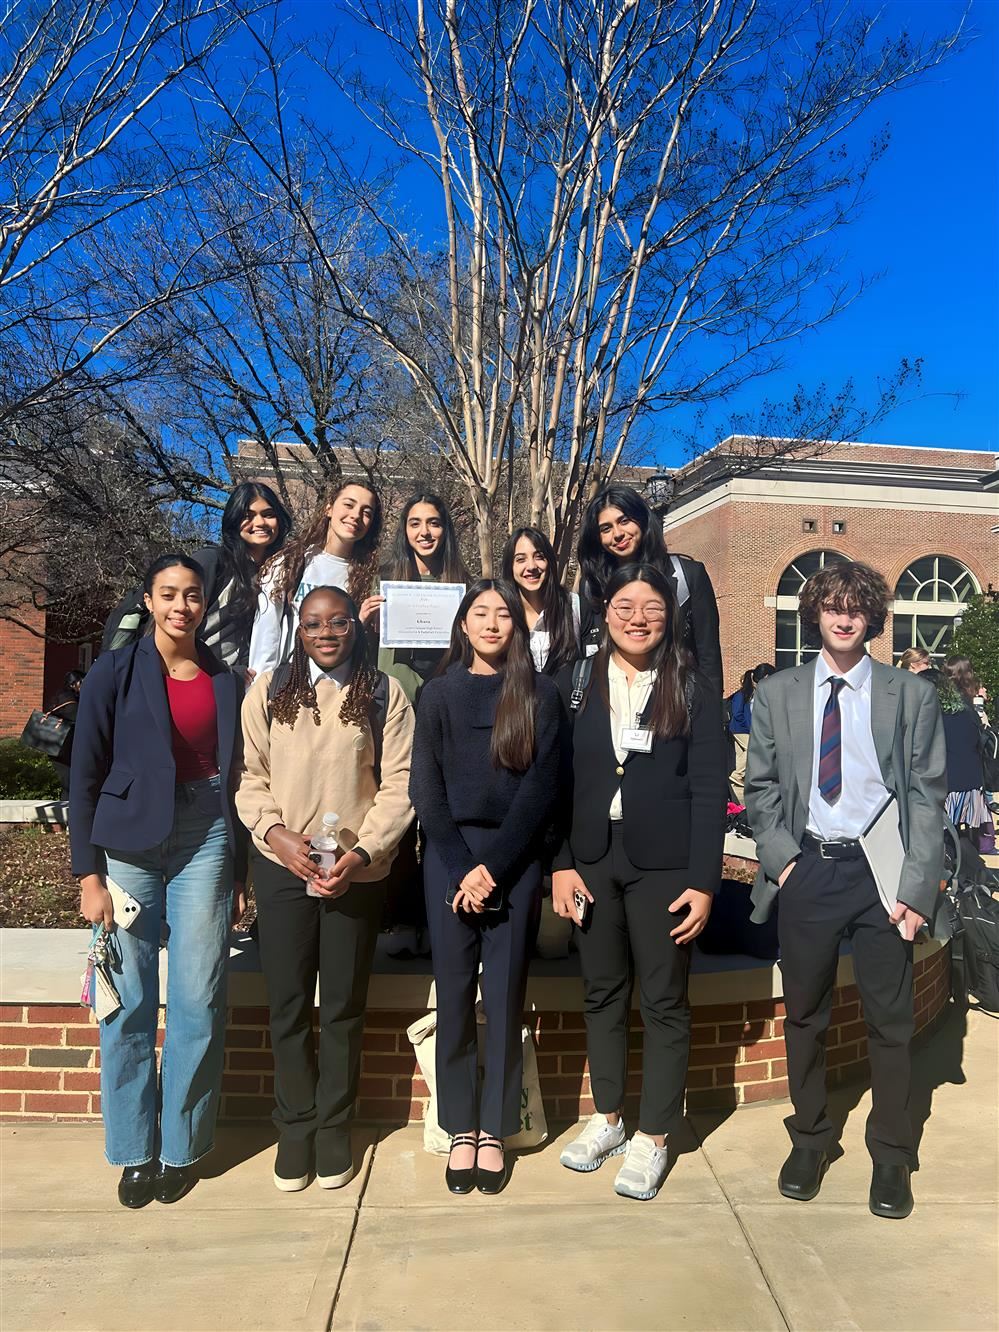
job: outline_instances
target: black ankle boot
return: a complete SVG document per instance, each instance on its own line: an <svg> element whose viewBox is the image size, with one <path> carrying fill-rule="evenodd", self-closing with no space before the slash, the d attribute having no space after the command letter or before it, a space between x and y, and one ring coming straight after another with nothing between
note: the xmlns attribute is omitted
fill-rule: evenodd
<svg viewBox="0 0 999 1332"><path fill-rule="evenodd" d="M778 1184L780 1193L786 1197L802 1201L811 1200L818 1194L823 1176L829 1164L828 1156L825 1151L794 1146L791 1151L780 1172Z"/></svg>
<svg viewBox="0 0 999 1332"><path fill-rule="evenodd" d="M142 1165L125 1167L122 1172L118 1186L118 1200L122 1205L131 1209L139 1209L148 1204L154 1197L154 1162L150 1161Z"/></svg>

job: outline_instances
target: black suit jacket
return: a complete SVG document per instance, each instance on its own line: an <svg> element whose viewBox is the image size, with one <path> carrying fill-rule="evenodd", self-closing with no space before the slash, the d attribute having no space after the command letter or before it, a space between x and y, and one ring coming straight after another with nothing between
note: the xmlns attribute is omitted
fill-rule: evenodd
<svg viewBox="0 0 999 1332"><path fill-rule="evenodd" d="M165 840L173 826L176 776L169 709L160 660L151 635L131 645L100 655L82 685L73 749L70 788L70 831L73 873L79 876L106 871L105 848L127 851L146 851ZM247 833L236 817L232 795L233 780L241 761L239 710L243 690L242 681L205 649L199 664L212 678L217 714L218 760L223 792L223 809L238 880L245 874Z"/></svg>
<svg viewBox="0 0 999 1332"><path fill-rule="evenodd" d="M703 564L686 556L675 556L680 561L690 596L680 605L681 627L681 642L692 652L700 673L720 697L723 686L723 667L720 647L718 610L712 584ZM581 588L581 640L583 651L595 651L601 641L603 629L603 606L595 606L585 588ZM665 571L679 602L678 582L670 555Z"/></svg>
<svg viewBox="0 0 999 1332"><path fill-rule="evenodd" d="M575 714L569 710L573 668L565 668L556 679L565 709L564 769L560 785L561 811L560 815L561 845L554 858L554 869L570 868L578 862L593 863L606 854L610 839L609 809L618 784L622 790L624 848L629 859L639 869L689 869L689 886L714 893L720 883L727 803L727 779L724 737L718 722L720 701L709 684L698 678L694 686L690 735L654 741L650 754L630 753L619 766L613 747L609 709L603 698L595 664L586 701Z"/></svg>

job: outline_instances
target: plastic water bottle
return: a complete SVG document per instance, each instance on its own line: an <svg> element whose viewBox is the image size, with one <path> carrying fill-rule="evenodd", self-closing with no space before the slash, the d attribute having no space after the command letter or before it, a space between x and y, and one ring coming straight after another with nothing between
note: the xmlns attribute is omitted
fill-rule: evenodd
<svg viewBox="0 0 999 1332"><path fill-rule="evenodd" d="M334 812L328 812L323 815L323 827L321 832L313 836L310 842L311 852L310 858L317 864L317 872L327 873L334 867L339 851L337 831L341 816ZM320 897L324 895L315 891L310 881L306 885L307 895Z"/></svg>

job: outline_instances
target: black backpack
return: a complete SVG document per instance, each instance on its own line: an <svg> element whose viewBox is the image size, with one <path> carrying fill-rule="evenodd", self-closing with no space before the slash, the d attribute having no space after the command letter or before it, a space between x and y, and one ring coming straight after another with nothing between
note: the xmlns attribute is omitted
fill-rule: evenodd
<svg viewBox="0 0 999 1332"><path fill-rule="evenodd" d="M376 780L380 786L381 776L381 760L384 728L388 707L389 684L388 675L379 671L377 675L370 716L370 724L374 748L374 769ZM275 667L267 686L268 721L271 719L271 705L274 698L284 687L290 675L291 667L290 662L284 662Z"/></svg>
<svg viewBox="0 0 999 1332"><path fill-rule="evenodd" d="M975 999L979 1008L993 1016L999 1016L999 902L991 895L999 890L999 875L987 866L968 837L959 835L951 825L948 830L949 881L946 894L951 933L951 987L954 1000L967 1009L969 996Z"/></svg>
<svg viewBox="0 0 999 1332"><path fill-rule="evenodd" d="M573 667L572 678L572 688L569 701L569 709L573 713L578 711L586 695L592 676L594 653L581 659L577 660ZM688 673L685 684L685 692L688 716L692 715L694 696L694 682Z"/></svg>
<svg viewBox="0 0 999 1332"><path fill-rule="evenodd" d="M999 790L999 734L990 726L984 726L980 742L985 791L992 792Z"/></svg>

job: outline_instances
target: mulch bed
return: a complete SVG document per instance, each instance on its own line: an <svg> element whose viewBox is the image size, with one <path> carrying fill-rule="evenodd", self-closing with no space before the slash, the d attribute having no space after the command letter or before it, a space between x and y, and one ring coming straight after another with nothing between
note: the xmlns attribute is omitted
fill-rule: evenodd
<svg viewBox="0 0 999 1332"><path fill-rule="evenodd" d="M70 872L69 835L62 829L48 829L28 825L0 831L0 928L42 927L47 928L82 927L84 923L79 912L79 887Z"/></svg>

